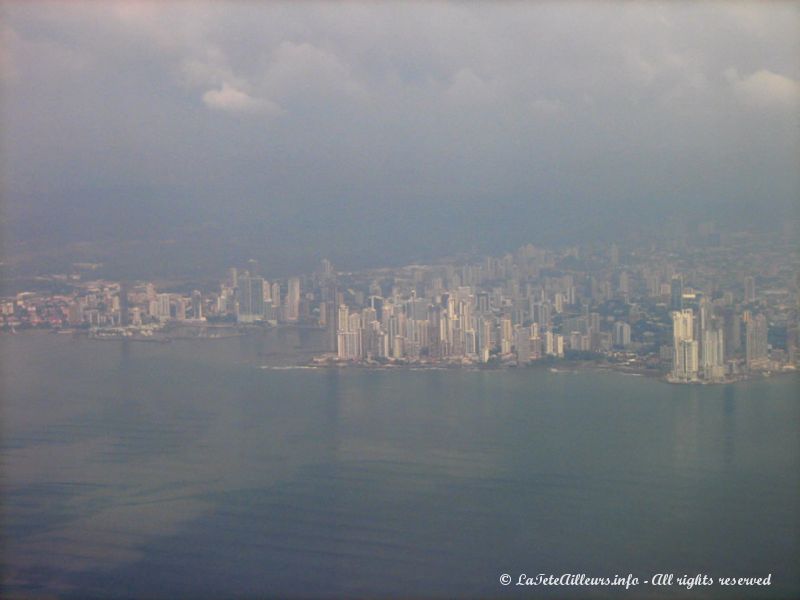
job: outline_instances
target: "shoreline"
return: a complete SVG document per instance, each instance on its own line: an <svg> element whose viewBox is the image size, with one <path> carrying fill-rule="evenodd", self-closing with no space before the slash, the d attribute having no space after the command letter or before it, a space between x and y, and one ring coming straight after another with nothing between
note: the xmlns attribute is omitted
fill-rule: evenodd
<svg viewBox="0 0 800 600"><path fill-rule="evenodd" d="M376 364L360 362L317 362L313 361L309 364L300 365L296 368L310 368L324 370L339 369L379 370L383 371L400 370L429 371L462 370L472 371L540 370L546 368L549 372L571 374L591 371L626 375L647 378L672 385L709 386L729 385L746 382L770 379L776 376L797 374L800 370L792 369L764 372L757 371L731 379L711 382L705 381L691 381L683 382L671 381L664 372L656 369L629 367L618 367L608 363L595 363L590 361L552 362L540 364L532 363L522 366L505 364L487 365L482 363L464 364L398 363ZM271 368L267 365L261 368Z"/></svg>
<svg viewBox="0 0 800 600"><path fill-rule="evenodd" d="M327 358L323 356L314 356L310 361L300 362L293 365L259 365L260 369L273 370L300 369L307 370L356 369L368 371L430 371L463 370L472 371L538 370L545 369L554 373L605 372L647 378L671 385L708 386L730 385L745 382L770 379L776 376L796 374L800 371L793 368L768 371L755 371L721 381L670 381L669 374L659 369L621 365L609 362L580 360L553 360L535 361L525 365L518 365L514 363L477 363L443 362L439 363L421 362L401 362L371 363L360 361L339 361L331 357ZM22 330L0 332L0 337L36 334L68 334L94 341L140 342L166 344L176 341L204 341L230 339L246 336L248 331L240 330L216 336L164 335L160 331L150 335L92 335L91 330L68 328L27 328ZM224 329L218 325L212 329ZM262 328L251 328L258 331Z"/></svg>

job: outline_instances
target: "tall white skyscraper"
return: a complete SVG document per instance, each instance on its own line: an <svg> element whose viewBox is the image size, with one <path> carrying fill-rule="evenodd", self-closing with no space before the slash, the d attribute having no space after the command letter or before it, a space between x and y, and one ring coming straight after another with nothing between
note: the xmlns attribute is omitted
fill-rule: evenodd
<svg viewBox="0 0 800 600"><path fill-rule="evenodd" d="M722 328L717 327L708 329L702 331L701 348L701 366L704 379L711 381L718 380L724 377L725 373L724 358L724 336Z"/></svg>
<svg viewBox="0 0 800 600"><path fill-rule="evenodd" d="M765 316L762 314L754 316L750 316L745 323L745 349L746 361L748 368L757 368L768 364L769 360L768 347L768 325Z"/></svg>
<svg viewBox="0 0 800 600"><path fill-rule="evenodd" d="M359 313L350 314L347 305L341 304L338 309L337 354L338 358L348 360L359 360L361 357L361 321Z"/></svg>
<svg viewBox="0 0 800 600"><path fill-rule="evenodd" d="M693 311L689 309L678 310L672 312L673 326L673 365L672 378L678 381L697 381L699 368L698 344L694 337L694 326Z"/></svg>
<svg viewBox="0 0 800 600"><path fill-rule="evenodd" d="M170 319L171 315L170 310L170 295L166 293L162 293L157 295L156 303L157 302L156 315L159 320L166 320Z"/></svg>
<svg viewBox="0 0 800 600"><path fill-rule="evenodd" d="M504 317L500 320L501 344L501 353L506 354L510 353L513 341L513 333L512 322L510 318Z"/></svg>
<svg viewBox="0 0 800 600"><path fill-rule="evenodd" d="M273 306L276 307L280 307L282 302L281 295L281 288L279 282L274 282L272 285L271 297Z"/></svg>

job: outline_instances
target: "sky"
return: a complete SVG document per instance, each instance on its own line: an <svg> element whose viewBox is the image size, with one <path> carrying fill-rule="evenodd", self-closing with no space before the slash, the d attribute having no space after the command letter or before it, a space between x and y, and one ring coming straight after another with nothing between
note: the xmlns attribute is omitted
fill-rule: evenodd
<svg viewBox="0 0 800 600"><path fill-rule="evenodd" d="M610 235L680 218L776 223L797 216L800 193L800 4L785 2L669 3L622 2L378 3L25 2L3 2L0 24L0 158L4 220L11 254L18 246L146 239L173 243L172 255L219 263L251 254L278 270L280 262L300 266L328 255L343 264L394 262L467 249L510 249L522 242L567 243L597 234ZM165 256L142 255L156 272Z"/></svg>

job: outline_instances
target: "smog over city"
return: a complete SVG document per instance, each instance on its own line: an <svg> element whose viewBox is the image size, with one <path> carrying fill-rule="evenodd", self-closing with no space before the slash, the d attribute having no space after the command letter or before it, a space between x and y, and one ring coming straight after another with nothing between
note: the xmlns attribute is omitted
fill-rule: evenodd
<svg viewBox="0 0 800 600"><path fill-rule="evenodd" d="M490 597L755 598L800 596L798 556L800 489L800 243L800 4L796 2L243 2L155 1L64 2L8 0L0 5L0 518L0 595L11 598Z"/></svg>

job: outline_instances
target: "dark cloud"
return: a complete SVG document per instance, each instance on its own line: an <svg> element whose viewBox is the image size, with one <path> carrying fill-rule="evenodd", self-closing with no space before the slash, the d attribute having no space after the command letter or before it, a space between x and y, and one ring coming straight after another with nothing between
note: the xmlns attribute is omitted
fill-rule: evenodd
<svg viewBox="0 0 800 600"><path fill-rule="evenodd" d="M477 238L503 239L552 233L580 212L607 220L614 211L669 216L700 208L723 218L765 205L784 216L796 209L800 70L796 3L431 3L85 3L5 3L2 34L2 134L5 204L10 219L45 208L52 214L78 209L113 214L147 212L150 220L215 221L231 235L258 220L260 228L249 235L277 240L261 248L278 256L294 242L327 244L315 254L387 251L387 244L402 256L409 246L450 248ZM63 233L72 240L94 235L78 218Z"/></svg>

